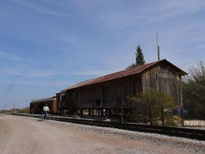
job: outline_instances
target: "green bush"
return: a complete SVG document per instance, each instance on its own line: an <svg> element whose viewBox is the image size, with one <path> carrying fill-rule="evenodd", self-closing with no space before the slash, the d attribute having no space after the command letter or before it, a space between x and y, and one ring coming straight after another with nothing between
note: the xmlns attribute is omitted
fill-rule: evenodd
<svg viewBox="0 0 205 154"><path fill-rule="evenodd" d="M30 111L30 108L28 107L26 107L22 109L18 109L20 110L17 112L22 113L28 113L29 115Z"/></svg>
<svg viewBox="0 0 205 154"><path fill-rule="evenodd" d="M181 117L180 117L176 115L167 115L165 118L165 125L168 126L181 126Z"/></svg>
<svg viewBox="0 0 205 154"><path fill-rule="evenodd" d="M139 94L137 94L134 96L132 95L127 97L129 101L130 101L132 106L131 119L135 119L136 121L141 122L142 120L146 123L148 120L150 124L151 125L166 125L166 123L163 123L165 119L165 116L164 109L171 108L177 105L173 101L173 99L171 95L163 91L157 91L153 89L149 89L144 91ZM172 120L167 120L170 121Z"/></svg>

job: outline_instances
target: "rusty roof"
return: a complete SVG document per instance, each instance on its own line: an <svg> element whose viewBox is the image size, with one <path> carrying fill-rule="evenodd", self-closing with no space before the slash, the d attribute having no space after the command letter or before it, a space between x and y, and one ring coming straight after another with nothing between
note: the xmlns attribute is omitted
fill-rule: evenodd
<svg viewBox="0 0 205 154"><path fill-rule="evenodd" d="M47 97L49 98L44 98L33 100L32 99L31 103L42 103L45 102L43 103L48 102L55 100L55 97Z"/></svg>
<svg viewBox="0 0 205 154"><path fill-rule="evenodd" d="M180 69L176 66L171 63L165 59L162 60L154 62L139 66L137 66L133 68L117 72L103 76L89 80L84 81L73 85L63 90L69 90L78 88L90 85L104 82L125 77L133 75L142 73L152 67L158 64L162 63L166 63L174 68L182 75L186 75L187 73Z"/></svg>

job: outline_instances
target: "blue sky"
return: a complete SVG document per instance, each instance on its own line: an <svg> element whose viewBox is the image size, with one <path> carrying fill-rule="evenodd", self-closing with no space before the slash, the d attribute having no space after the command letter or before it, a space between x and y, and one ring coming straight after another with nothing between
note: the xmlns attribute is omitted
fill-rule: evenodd
<svg viewBox="0 0 205 154"><path fill-rule="evenodd" d="M7 108L11 108L13 103L17 107L26 107L32 99L51 96L77 82L103 75L123 69L135 61L135 52L137 45L141 46L147 63L157 60L156 43L156 33L159 32L159 38L161 54L161 59L167 59L186 71L200 60L205 61L205 0L147 0L141 1L131 0L127 1L123 0L105 0L101 1L93 0L5 0L0 2L0 102L0 109Z"/></svg>

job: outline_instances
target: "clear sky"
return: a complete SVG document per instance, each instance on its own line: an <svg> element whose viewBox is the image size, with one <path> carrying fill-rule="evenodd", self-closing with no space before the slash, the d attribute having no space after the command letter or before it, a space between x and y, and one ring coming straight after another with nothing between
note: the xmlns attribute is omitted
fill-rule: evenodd
<svg viewBox="0 0 205 154"><path fill-rule="evenodd" d="M137 0L75 0L1 0L0 5L0 109L7 108L11 108L13 103L17 107L26 107L32 99L51 96L75 83L117 71L122 70L135 61L135 52L137 45L141 46L147 63L152 62L157 60L156 38L156 33L159 32L159 38L161 54L161 59L165 58L179 67L186 71L200 60L205 61L205 0L145 0L141 1Z"/></svg>

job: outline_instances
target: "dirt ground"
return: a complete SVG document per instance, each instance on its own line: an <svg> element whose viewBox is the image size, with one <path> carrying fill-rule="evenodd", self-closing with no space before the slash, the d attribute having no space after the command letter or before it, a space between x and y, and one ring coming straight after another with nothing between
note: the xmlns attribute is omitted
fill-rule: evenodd
<svg viewBox="0 0 205 154"><path fill-rule="evenodd" d="M201 127L205 129L205 120L185 120L184 123L185 126L196 127Z"/></svg>
<svg viewBox="0 0 205 154"><path fill-rule="evenodd" d="M82 154L97 154L104 153L102 154L117 153L169 153L193 153L188 149L181 146L177 146L173 147L168 144L162 144L151 142L146 142L142 140L136 140L116 135L111 135L95 132L97 131L86 131L82 129L78 128L78 124L73 127L71 126L75 124L61 124L61 122L49 121L42 121L36 118L22 117L18 116L6 115L0 115L0 153L3 154Z"/></svg>

